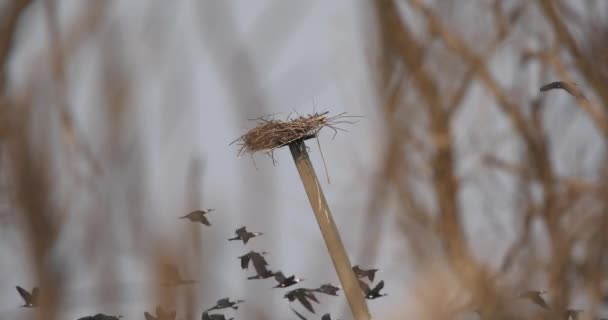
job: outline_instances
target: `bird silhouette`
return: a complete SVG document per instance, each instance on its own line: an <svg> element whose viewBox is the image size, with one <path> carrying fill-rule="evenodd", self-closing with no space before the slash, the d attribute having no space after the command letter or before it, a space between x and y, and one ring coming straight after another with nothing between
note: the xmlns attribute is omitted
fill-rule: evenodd
<svg viewBox="0 0 608 320"><path fill-rule="evenodd" d="M207 310L206 312L205 310L202 314L201 320L231 320L235 319L233 318L226 319L225 315L221 314L208 314Z"/></svg>
<svg viewBox="0 0 608 320"><path fill-rule="evenodd" d="M174 310L167 312L160 306L156 306L156 316L152 316L149 312L144 312L144 313L146 320L175 320L176 318L176 311Z"/></svg>
<svg viewBox="0 0 608 320"><path fill-rule="evenodd" d="M193 222L199 222L205 225L210 226L212 226L211 225L206 216L206 214L210 212L215 211L215 209L204 209L202 210L195 210L184 216L180 217L180 219L188 219Z"/></svg>
<svg viewBox="0 0 608 320"><path fill-rule="evenodd" d="M519 298L528 299L532 301L534 303L545 309L550 309L548 305L541 295L548 293L544 290L530 290L522 293L518 296Z"/></svg>
<svg viewBox="0 0 608 320"><path fill-rule="evenodd" d="M289 277L285 277L281 271L274 272L274 276L275 280L279 283L273 288L285 288L296 284L305 280L305 279L298 278L294 275L293 275Z"/></svg>
<svg viewBox="0 0 608 320"><path fill-rule="evenodd" d="M324 284L319 287L320 288L312 289L316 292L334 296L338 296L337 292L341 289L340 288L332 285L330 284Z"/></svg>
<svg viewBox="0 0 608 320"><path fill-rule="evenodd" d="M247 253L243 255L238 257L238 259L240 259L241 264L241 268L244 270L248 269L250 262L255 266L253 267L257 269L256 270L260 267L265 267L269 265L263 256L267 254L268 253L264 251L262 252L257 252L252 250Z"/></svg>
<svg viewBox="0 0 608 320"><path fill-rule="evenodd" d="M181 277L178 270L176 266L169 264L165 264L162 271L163 283L160 285L167 286L175 286L191 284L196 283L196 280L186 280Z"/></svg>
<svg viewBox="0 0 608 320"><path fill-rule="evenodd" d="M556 81L544 85L540 88L540 92L543 92L556 89L563 89L576 98L585 98L577 84L569 82L560 81Z"/></svg>
<svg viewBox="0 0 608 320"><path fill-rule="evenodd" d="M289 302L292 302L296 300L303 306L312 313L315 313L314 308L309 300L319 303L312 290L305 288L298 288L287 292L284 296L284 298L288 299Z"/></svg>
<svg viewBox="0 0 608 320"><path fill-rule="evenodd" d="M264 234L260 232L251 232L247 231L245 226L242 227L235 230L236 237L227 239L230 241L237 240L242 240L243 244L247 244L250 239Z"/></svg>
<svg viewBox="0 0 608 320"><path fill-rule="evenodd" d="M351 268L357 277L358 278L363 278L367 277L372 283L374 281L375 275L379 270L380 269L362 269L357 265L356 265Z"/></svg>
<svg viewBox="0 0 608 320"><path fill-rule="evenodd" d="M359 283L360 287L364 293L366 298L372 300L370 299L375 299L384 296L388 295L386 294L380 294L380 291L383 289L384 285L384 281L382 280L372 289L364 282L360 280L359 279Z"/></svg>
<svg viewBox="0 0 608 320"><path fill-rule="evenodd" d="M27 307L29 308L38 307L39 297L39 288L35 286L32 290L31 294L26 290L19 286L15 286L18 292L23 299L25 303L25 304L20 307Z"/></svg>
<svg viewBox="0 0 608 320"><path fill-rule="evenodd" d="M290 308L298 317L299 318L303 320L307 320L307 318L305 317L300 313L296 310L290 307ZM325 313L321 318L321 320L331 320L331 317L329 313Z"/></svg>
<svg viewBox="0 0 608 320"><path fill-rule="evenodd" d="M222 298L217 301L215 306L211 307L212 308L207 309L207 311L216 310L227 308L231 308L235 310L239 308L237 304L239 304L245 302L245 300L240 300L232 301L231 302L229 298Z"/></svg>

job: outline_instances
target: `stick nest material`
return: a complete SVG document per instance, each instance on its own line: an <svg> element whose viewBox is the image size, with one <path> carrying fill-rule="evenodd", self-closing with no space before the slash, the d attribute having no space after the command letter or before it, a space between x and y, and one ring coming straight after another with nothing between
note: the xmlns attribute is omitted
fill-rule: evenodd
<svg viewBox="0 0 608 320"><path fill-rule="evenodd" d="M316 113L291 119L288 116L286 120L277 120L266 117L255 119L259 125L250 130L239 138L230 144L237 143L240 147L239 152L239 156L244 153L254 154L255 153L266 153L272 156L272 152L276 149L287 145L300 139L304 140L317 137L317 134L324 128L331 128L334 132L334 138L338 130L343 131L347 131L336 126L343 123L355 123L345 120L350 117L343 113L332 117L328 117L329 111L321 113Z"/></svg>

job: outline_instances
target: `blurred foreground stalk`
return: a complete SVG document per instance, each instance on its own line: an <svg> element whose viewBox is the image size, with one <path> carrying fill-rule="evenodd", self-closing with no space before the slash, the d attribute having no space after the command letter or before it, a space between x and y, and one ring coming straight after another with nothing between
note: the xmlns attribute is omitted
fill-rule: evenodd
<svg viewBox="0 0 608 320"><path fill-rule="evenodd" d="M352 313L355 320L369 320L370 316L365 299L361 293L357 280L352 270L351 265L328 205L307 152L304 139L300 139L288 145L308 197L329 253L340 281Z"/></svg>

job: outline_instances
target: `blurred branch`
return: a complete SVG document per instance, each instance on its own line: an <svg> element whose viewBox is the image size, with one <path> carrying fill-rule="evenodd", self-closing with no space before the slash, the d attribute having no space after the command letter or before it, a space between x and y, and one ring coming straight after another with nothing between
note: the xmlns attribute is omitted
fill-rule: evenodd
<svg viewBox="0 0 608 320"><path fill-rule="evenodd" d="M444 110L442 97L437 84L429 73L419 64L420 58L424 52L419 42L401 19L398 9L393 1L385 0L376 3L376 10L381 27L385 45L392 44L397 58L406 66L412 76L412 83L428 108L430 119L430 128L432 139L435 149L435 154L431 162L434 171L433 178L433 186L438 203L440 217L436 222L440 231L437 235L441 238L448 257L455 263L466 261L470 263L474 261L466 242L460 219L460 215L458 207L458 184L454 173L453 144L450 129L450 115Z"/></svg>
<svg viewBox="0 0 608 320"><path fill-rule="evenodd" d="M559 75L564 81L561 82L554 82L552 87L543 86L540 92L560 88L565 90L575 98L580 108L588 114L595 125L605 137L608 137L608 120L600 107L585 97L580 88L576 85L574 80L570 73L567 70L562 60L557 53L551 51L545 52L536 52L532 50L524 50L521 57L525 60L532 58L537 58L542 62L550 65Z"/></svg>
<svg viewBox="0 0 608 320"><path fill-rule="evenodd" d="M608 92L605 88L606 84L602 79L602 76L598 73L594 63L585 57L562 19L558 15L555 5L555 1L549 0L542 0L538 2L542 11L552 26L560 43L566 47L574 59L579 71L593 88L596 94L602 99L605 109L608 110Z"/></svg>
<svg viewBox="0 0 608 320"><path fill-rule="evenodd" d="M5 88L7 81L8 65L10 52L14 44L17 27L20 17L31 2L31 0L12 0L8 2L7 7L0 20L0 98L4 95Z"/></svg>

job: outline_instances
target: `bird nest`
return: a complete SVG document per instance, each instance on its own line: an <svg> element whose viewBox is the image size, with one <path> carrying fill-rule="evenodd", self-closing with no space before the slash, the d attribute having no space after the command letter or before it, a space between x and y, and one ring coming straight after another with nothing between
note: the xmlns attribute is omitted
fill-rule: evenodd
<svg viewBox="0 0 608 320"><path fill-rule="evenodd" d="M268 117L256 118L258 125L231 143L232 144L237 143L240 147L239 152L239 156L244 153L252 154L257 153L268 153L272 158L272 152L276 149L290 144L299 140L305 140L317 137L318 133L324 128L331 128L334 132L334 138L338 131L347 131L338 127L338 125L346 123L350 124L355 123L346 119L353 117L342 113L332 117L328 116L329 111L321 113L316 113L304 116L299 116L295 118L288 116L286 120L279 120Z"/></svg>

